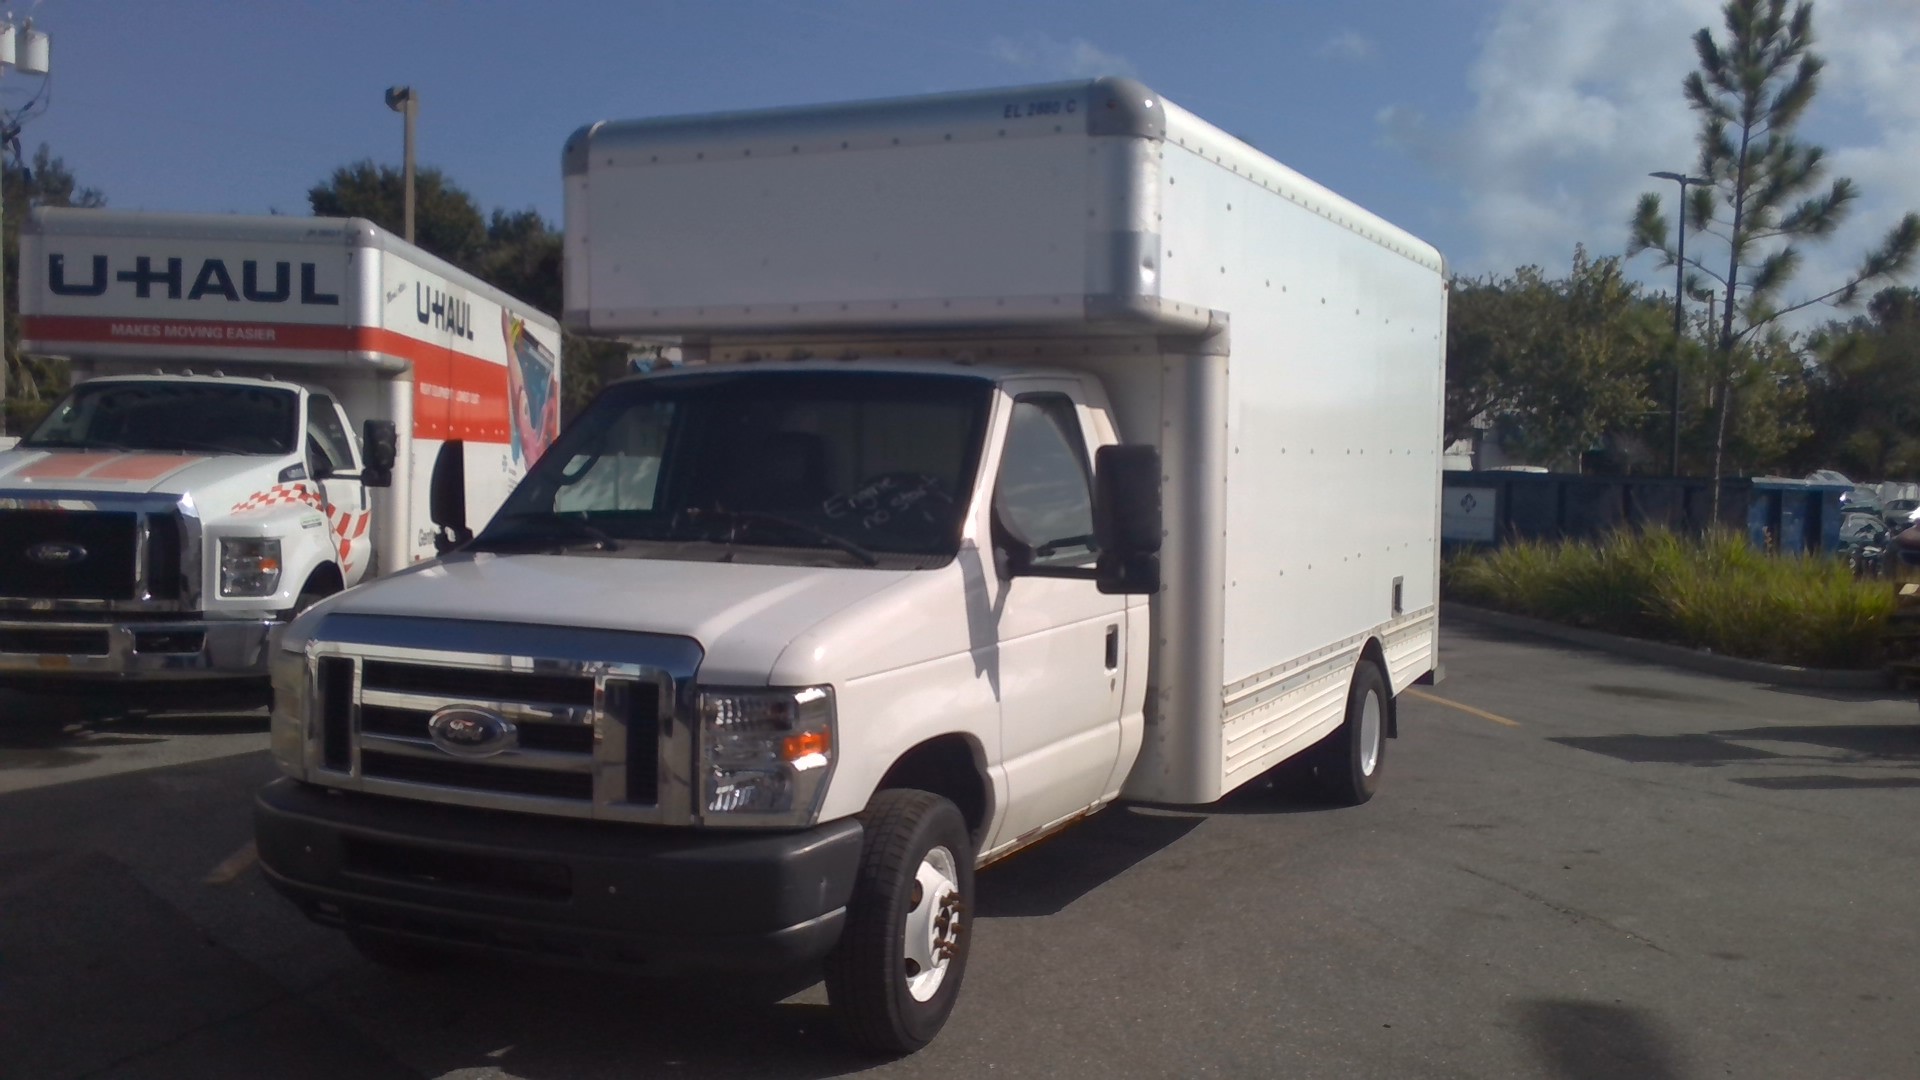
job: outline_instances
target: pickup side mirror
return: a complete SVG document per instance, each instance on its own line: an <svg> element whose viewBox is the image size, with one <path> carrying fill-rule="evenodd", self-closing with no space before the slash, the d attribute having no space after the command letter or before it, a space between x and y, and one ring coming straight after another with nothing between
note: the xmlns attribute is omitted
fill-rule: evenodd
<svg viewBox="0 0 1920 1080"><path fill-rule="evenodd" d="M363 425L362 449L364 460L362 480L369 487L390 487L392 482L392 475L397 459L397 432L394 422L386 420L366 420Z"/></svg>
<svg viewBox="0 0 1920 1080"><path fill-rule="evenodd" d="M1160 552L1163 538L1161 458L1157 447L1142 445L1103 446L1097 451L1095 469L1094 518L1096 545L1099 551L1096 576L1100 592L1112 595L1152 595L1161 588Z"/></svg>
<svg viewBox="0 0 1920 1080"><path fill-rule="evenodd" d="M465 494L464 443L460 441L449 441L442 444L435 461L430 480L430 518L436 526L435 547L443 555L470 541L474 536L467 523Z"/></svg>

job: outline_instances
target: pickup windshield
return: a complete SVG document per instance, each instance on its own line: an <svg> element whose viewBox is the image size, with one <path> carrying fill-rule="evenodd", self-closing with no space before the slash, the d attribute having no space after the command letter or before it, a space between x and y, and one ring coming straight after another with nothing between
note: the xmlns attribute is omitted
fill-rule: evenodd
<svg viewBox="0 0 1920 1080"><path fill-rule="evenodd" d="M661 543L712 545L721 559L748 548L755 561L791 559L794 548L860 564L943 561L955 553L986 426L992 383L974 376L761 370L670 375L611 387L566 430L514 491L473 547L498 551L576 546L611 551Z"/></svg>
<svg viewBox="0 0 1920 1080"><path fill-rule="evenodd" d="M284 455L294 451L299 406L298 391L253 385L179 381L112 381L81 384L69 393L20 445L24 448L165 451Z"/></svg>

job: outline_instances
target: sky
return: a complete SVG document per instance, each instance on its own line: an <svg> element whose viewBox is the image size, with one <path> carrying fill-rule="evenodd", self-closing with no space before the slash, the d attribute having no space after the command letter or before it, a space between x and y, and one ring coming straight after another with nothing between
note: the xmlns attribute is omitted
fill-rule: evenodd
<svg viewBox="0 0 1920 1080"><path fill-rule="evenodd" d="M485 207L535 208L557 223L561 210L560 151L567 134L587 122L1025 84L1108 74L1128 75L1437 246L1462 274L1503 273L1526 263L1564 271L1577 243L1598 255L1620 254L1636 195L1663 187L1646 173L1692 167L1695 124L1680 94L1696 28L1720 25L1718 0L1159 0L986 0L941 4L888 0L550 0L540 3L427 0L17 0L14 11L51 35L49 105L21 134L27 151L44 142L114 207L160 211L307 212L306 191L340 165L364 158L400 161L402 122L382 101L387 86L407 82L420 94L418 160L441 168ZM1810 250L1803 279L1809 287L1843 272L1906 210L1920 207L1920 0L1818 0L1814 27L1829 68L1801 136L1827 148L1833 174L1853 177L1865 194L1833 242ZM41 88L41 79L9 72L0 82L0 101L14 109ZM1641 280L1664 281L1650 254L1628 264Z"/></svg>

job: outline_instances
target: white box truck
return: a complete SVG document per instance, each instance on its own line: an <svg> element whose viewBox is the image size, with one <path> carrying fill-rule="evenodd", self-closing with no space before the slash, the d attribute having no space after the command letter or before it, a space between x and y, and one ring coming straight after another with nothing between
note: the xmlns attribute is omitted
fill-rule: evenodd
<svg viewBox="0 0 1920 1080"><path fill-rule="evenodd" d="M453 944L668 973L820 964L840 1024L858 1046L901 1053L932 1039L951 1010L967 960L975 870L1119 799L1203 805L1302 753L1334 800L1360 804L1376 790L1397 694L1435 672L1445 273L1435 250L1130 81L1105 80L873 103L593 125L564 149L567 322L584 331L679 343L686 365L605 388L466 549L321 605L289 626L274 651L273 749L285 776L259 795L255 829L266 874L305 911L389 962Z"/></svg>
<svg viewBox="0 0 1920 1080"><path fill-rule="evenodd" d="M0 687L95 692L103 682L127 683L145 697L160 683L265 675L268 631L319 598L439 553L428 512L438 486L441 502L490 513L558 432L558 322L363 220L171 215L44 209L28 221L21 241L22 348L71 361L73 387L17 446L0 454Z"/></svg>

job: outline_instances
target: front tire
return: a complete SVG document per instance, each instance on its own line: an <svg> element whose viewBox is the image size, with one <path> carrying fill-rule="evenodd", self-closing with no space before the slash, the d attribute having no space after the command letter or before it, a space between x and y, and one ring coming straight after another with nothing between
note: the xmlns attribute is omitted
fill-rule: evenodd
<svg viewBox="0 0 1920 1080"><path fill-rule="evenodd" d="M957 808L943 797L916 789L878 792L861 817L865 832L861 860L841 939L826 961L826 984L830 1003L843 1038L858 1049L885 1055L909 1054L928 1044L944 1026L956 1002L968 955L974 892L974 854L966 823Z"/></svg>
<svg viewBox="0 0 1920 1080"><path fill-rule="evenodd" d="M1350 687L1344 723L1316 750L1315 773L1327 800L1339 806L1358 806L1370 800L1377 791L1386 751L1386 733L1392 704L1384 675L1372 660L1363 660L1357 667Z"/></svg>

